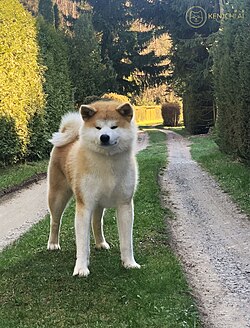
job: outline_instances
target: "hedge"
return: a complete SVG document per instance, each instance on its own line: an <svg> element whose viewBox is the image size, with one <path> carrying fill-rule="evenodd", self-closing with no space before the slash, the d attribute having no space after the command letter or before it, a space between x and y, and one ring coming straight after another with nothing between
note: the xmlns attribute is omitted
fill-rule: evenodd
<svg viewBox="0 0 250 328"><path fill-rule="evenodd" d="M53 26L45 22L43 18L40 16L37 22L38 34L38 40L40 51L40 61L46 68L44 75L44 82L43 86L46 97L46 104L44 113L39 113L33 116L31 121L29 122L30 140L27 157L30 160L35 160L48 157L49 153L51 149L51 145L48 141L52 135L52 133L58 130L61 118L66 112L74 110L73 99L72 93L73 94L70 76L68 60L68 47L64 36L61 32L56 30Z"/></svg>
<svg viewBox="0 0 250 328"><path fill-rule="evenodd" d="M36 112L42 112L44 107L44 95L42 87L42 79L43 68L38 62L38 46L36 41L37 35L35 21L30 14L26 12L18 0L2 0L0 8L0 99L0 112L1 132L2 136L0 140L0 164L4 165L15 162L25 157L29 140L28 122Z"/></svg>
<svg viewBox="0 0 250 328"><path fill-rule="evenodd" d="M245 15L245 19L231 20L225 21L219 34L212 52L214 60L213 72L214 74L215 94L217 109L218 112L216 126L216 139L218 144L222 150L235 156L241 158L250 164L250 46L250 36L249 32L250 16L250 3L244 5Z"/></svg>

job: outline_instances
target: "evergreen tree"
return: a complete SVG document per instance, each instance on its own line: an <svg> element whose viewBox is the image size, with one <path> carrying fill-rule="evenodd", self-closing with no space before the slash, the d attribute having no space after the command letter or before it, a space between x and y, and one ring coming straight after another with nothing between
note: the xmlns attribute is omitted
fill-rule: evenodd
<svg viewBox="0 0 250 328"><path fill-rule="evenodd" d="M38 12L41 16L42 15L45 20L46 21L51 24L54 25L55 25L54 4L53 6L52 0L41 0L39 1Z"/></svg>
<svg viewBox="0 0 250 328"><path fill-rule="evenodd" d="M77 21L74 27L74 37L70 40L71 48L71 54L70 58L71 66L71 75L75 90L75 101L79 104L83 103L85 98L92 95L100 95L105 92L109 83L112 82L114 74L112 67L108 67L103 64L101 60L100 48L98 44L97 38L93 27L91 13L84 13Z"/></svg>
<svg viewBox="0 0 250 328"><path fill-rule="evenodd" d="M250 42L249 26L250 20L250 5L248 1L234 1L234 7L240 12L244 9L244 18L232 19L224 22L216 38L212 51L214 61L213 70L215 89L215 96L218 114L217 115L216 132L218 144L223 151L233 154L242 158L246 161L250 162L250 73L250 50L249 46Z"/></svg>
<svg viewBox="0 0 250 328"><path fill-rule="evenodd" d="M154 51L148 54L143 53L156 32L153 30L139 32L131 29L132 25L138 17L131 2L124 0L105 0L101 2L97 0L89 0L88 2L93 6L93 22L96 30L101 33L102 37L101 42L101 53L104 63L108 60L112 61L117 77L117 91L122 93L133 92L138 92L143 88L145 84L152 86L165 81L165 77L163 73L166 69L166 66L158 64L165 58L156 56Z"/></svg>
<svg viewBox="0 0 250 328"><path fill-rule="evenodd" d="M51 146L47 140L52 136L52 133L58 130L61 118L65 113L73 109L72 88L69 71L68 54L69 54L67 44L64 36L62 32L58 31L50 24L46 23L44 19L41 16L38 20L38 40L40 48L40 59L42 63L46 68L44 75L44 91L47 96L46 99L46 105L44 113L39 113L33 117L29 124L30 134L30 141L28 149L28 156L30 160L40 159L48 156Z"/></svg>
<svg viewBox="0 0 250 328"><path fill-rule="evenodd" d="M55 28L58 29L60 25L60 12L57 4L55 3L53 7L54 14Z"/></svg>

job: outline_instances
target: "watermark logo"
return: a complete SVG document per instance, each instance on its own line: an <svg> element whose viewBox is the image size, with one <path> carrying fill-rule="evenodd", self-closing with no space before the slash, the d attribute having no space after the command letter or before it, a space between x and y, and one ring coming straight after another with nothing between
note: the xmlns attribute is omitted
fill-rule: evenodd
<svg viewBox="0 0 250 328"><path fill-rule="evenodd" d="M198 29L205 25L207 21L212 20L219 22L219 21L231 19L244 19L245 15L245 14L244 10L239 10L235 9L232 11L224 11L220 13L215 12L211 12L207 13L204 8L203 8L199 6L191 6L187 11L185 16L187 24L193 28ZM226 4L226 0L222 0L225 1Z"/></svg>
<svg viewBox="0 0 250 328"><path fill-rule="evenodd" d="M188 9L186 13L186 22L193 28L201 28L207 21L207 14L203 7L197 6L193 6Z"/></svg>

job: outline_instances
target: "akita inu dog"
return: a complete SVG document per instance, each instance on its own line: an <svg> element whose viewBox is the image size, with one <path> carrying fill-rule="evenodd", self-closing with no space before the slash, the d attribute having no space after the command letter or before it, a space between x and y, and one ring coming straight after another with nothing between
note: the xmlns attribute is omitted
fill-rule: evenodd
<svg viewBox="0 0 250 328"><path fill-rule="evenodd" d="M128 103L121 104L113 101L99 101L88 105L81 105L79 113L67 113L63 118L58 132L54 134L51 141L54 146L51 155L48 171L48 203L51 216L50 233L48 243L48 250L60 249L59 240L60 221L64 210L70 198L74 193L76 201L75 223L76 245L76 261L73 275L88 276L89 272L90 238L90 229L91 223L97 249L110 249L103 233L103 209L113 207L117 209L117 216L121 258L124 268L141 268L134 260L132 235L134 215L133 206L133 197L137 182L137 167L134 148L137 137L137 128L134 120L133 107Z"/></svg>

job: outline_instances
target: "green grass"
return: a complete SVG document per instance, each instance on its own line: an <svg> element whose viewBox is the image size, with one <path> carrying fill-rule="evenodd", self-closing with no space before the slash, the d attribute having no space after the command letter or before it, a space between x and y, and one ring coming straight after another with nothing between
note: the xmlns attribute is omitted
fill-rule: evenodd
<svg viewBox="0 0 250 328"><path fill-rule="evenodd" d="M140 170L140 183L135 199L135 219L134 234L135 258L142 266L141 270L125 270L120 263L120 259L117 228L113 210L107 211L105 219L105 232L107 240L112 246L110 251L95 251L92 239L91 248L90 269L91 273L88 278L72 277L75 258L75 243L73 222L74 212L74 202L66 210L61 230L61 244L62 250L58 252L46 252L46 246L49 227L49 221L48 217L33 228L11 247L7 248L1 255L0 264L1 283L0 294L1 309L0 322L0 328L67 327L85 327L92 328L99 327L103 328L110 327L157 327L161 328L200 327L198 315L180 265L168 245L164 219L166 212L160 205L160 191L157 181L159 170L166 162L165 134L158 132L150 132L151 138L151 146L139 153L138 158Z"/></svg>
<svg viewBox="0 0 250 328"><path fill-rule="evenodd" d="M47 170L48 161L46 160L42 160L44 161L21 164L5 168L0 168L0 191L9 188L19 185L30 178L36 175L37 174L46 172Z"/></svg>
<svg viewBox="0 0 250 328"><path fill-rule="evenodd" d="M191 152L193 159L197 161L209 172L218 180L222 188L231 195L233 199L237 202L243 211L250 215L250 168L242 163L235 161L232 157L225 154L221 152L216 144L213 140L211 136L202 136L200 137L192 137L191 139L193 143L191 147Z"/></svg>

